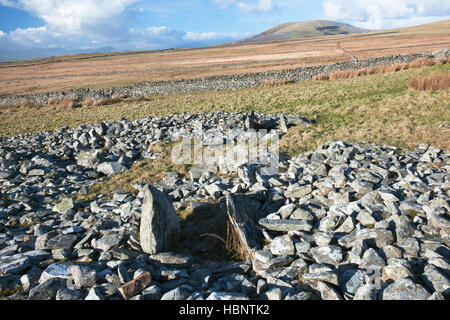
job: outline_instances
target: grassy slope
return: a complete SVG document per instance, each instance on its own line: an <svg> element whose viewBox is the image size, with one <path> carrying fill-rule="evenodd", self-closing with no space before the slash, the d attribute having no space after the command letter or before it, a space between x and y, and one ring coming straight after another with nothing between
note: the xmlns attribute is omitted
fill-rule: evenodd
<svg viewBox="0 0 450 320"><path fill-rule="evenodd" d="M209 112L218 110L231 111L250 111L277 113L281 112L298 114L317 119L317 125L305 129L293 128L287 136L299 135L299 142L289 144L289 150L296 152L312 148L327 140L333 139L364 140L406 147L414 147L419 141L426 141L442 148L450 149L450 142L438 125L450 123L450 90L418 92L408 89L408 82L411 77L450 71L450 65L435 65L437 66L408 70L395 73L373 75L351 79L321 82L316 80L274 87L265 87L228 91L181 94L166 96L149 96L146 101L125 101L107 106L88 107L71 110L56 111L53 107L4 109L0 111L0 136L56 129L64 125L73 126L110 120L119 120L123 117L132 120L147 116L163 115L184 112Z"/></svg>
<svg viewBox="0 0 450 320"><path fill-rule="evenodd" d="M281 138L281 151L292 155L304 151L315 148L319 145L330 140L365 141L411 148L415 148L418 143L427 142L437 147L450 149L450 90L417 92L407 88L410 77L450 72L450 64L408 70L394 73L372 75L351 79L327 81L310 81L274 87L263 87L230 91L209 92L147 97L146 101L125 101L107 106L87 107L63 111L58 111L49 106L34 109L26 108L2 110L0 116L0 136L54 129L64 125L73 126L110 120L119 120L124 117L130 120L139 119L147 116L164 115L185 112L208 112L222 110L230 112L254 110L258 112L300 114L317 121L316 125L306 128L293 127ZM171 145L155 145L164 156L157 160L145 160L134 164L131 170L93 186L85 200L92 198L98 193L107 194L119 187L128 192L132 192L134 183L142 181L151 182L161 179L165 171L175 171L185 175L187 167L171 165L169 155Z"/></svg>

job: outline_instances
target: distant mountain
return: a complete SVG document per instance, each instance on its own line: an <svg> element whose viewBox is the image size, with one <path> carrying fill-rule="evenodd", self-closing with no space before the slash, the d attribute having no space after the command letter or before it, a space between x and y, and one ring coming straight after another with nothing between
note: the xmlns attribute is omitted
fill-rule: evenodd
<svg viewBox="0 0 450 320"><path fill-rule="evenodd" d="M18 46L14 44L10 44L12 45L0 49L0 62L11 61L24 60L28 60L46 58L58 56L63 56L77 54L94 53L113 52L117 50L112 47L105 47L92 49L88 49L68 50L61 48L33 48Z"/></svg>
<svg viewBox="0 0 450 320"><path fill-rule="evenodd" d="M313 20L315 21L297 22L285 23L251 37L235 42L236 43L250 43L267 42L283 40L298 40L307 38L331 35L335 35L368 32L369 30L355 27L349 24L323 20Z"/></svg>

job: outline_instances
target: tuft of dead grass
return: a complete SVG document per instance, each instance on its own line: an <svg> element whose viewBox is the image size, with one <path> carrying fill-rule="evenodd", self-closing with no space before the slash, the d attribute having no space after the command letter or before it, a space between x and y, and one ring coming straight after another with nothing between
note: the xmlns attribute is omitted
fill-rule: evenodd
<svg viewBox="0 0 450 320"><path fill-rule="evenodd" d="M330 78L328 74L320 74L315 76L314 75L313 80L325 81L330 80Z"/></svg>
<svg viewBox="0 0 450 320"><path fill-rule="evenodd" d="M83 107L100 106L110 105L122 101L125 97L125 95L117 95L119 96L114 96L110 98L106 98L96 99L90 98L83 101L82 105Z"/></svg>
<svg viewBox="0 0 450 320"><path fill-rule="evenodd" d="M414 68L429 67L438 64L446 64L450 62L450 58L444 58L437 61L431 58L426 58L411 63L407 63L390 65L385 66L373 67L366 68L354 70L344 70L335 72L328 75L320 74L314 77L314 80L330 80L349 79L368 75L388 73L393 73Z"/></svg>
<svg viewBox="0 0 450 320"><path fill-rule="evenodd" d="M1 107L2 110L13 111L26 108L29 109L34 109L38 110L43 106L40 104L29 101L25 101L25 102L17 104L12 104Z"/></svg>
<svg viewBox="0 0 450 320"><path fill-rule="evenodd" d="M450 57L446 57L448 58L443 58L439 59L438 63L443 65L446 64L450 64Z"/></svg>
<svg viewBox="0 0 450 320"><path fill-rule="evenodd" d="M48 100L48 104L53 107L54 110L59 111L68 110L72 110L76 108L81 106L81 105L77 100L77 99L69 97L64 97L66 98L52 98Z"/></svg>
<svg viewBox="0 0 450 320"><path fill-rule="evenodd" d="M252 254L246 250L245 245L241 242L240 238L232 224L229 218L226 225L227 232L226 230L226 236L225 247L228 253L231 257L231 259L237 259L235 260L245 261L252 260Z"/></svg>
<svg viewBox="0 0 450 320"><path fill-rule="evenodd" d="M423 59L410 63L410 67L412 68L416 68L428 66L432 66L436 64L436 62L434 59L430 58L427 58Z"/></svg>
<svg viewBox="0 0 450 320"><path fill-rule="evenodd" d="M450 88L450 74L447 73L443 74L438 74L422 77L411 77L409 84L409 88L415 90L419 91L432 90L444 90Z"/></svg>

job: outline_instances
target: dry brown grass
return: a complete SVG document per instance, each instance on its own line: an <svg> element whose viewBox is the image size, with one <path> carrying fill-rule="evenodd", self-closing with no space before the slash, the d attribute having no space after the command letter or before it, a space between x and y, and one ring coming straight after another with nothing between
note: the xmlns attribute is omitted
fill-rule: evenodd
<svg viewBox="0 0 450 320"><path fill-rule="evenodd" d="M439 59L439 62L438 63L443 65L445 64L449 64L450 62L450 57L446 57L448 58L443 58Z"/></svg>
<svg viewBox="0 0 450 320"><path fill-rule="evenodd" d="M450 135L447 127L441 127L449 122L450 90L428 91L419 91L411 90L407 87L411 77L422 77L432 74L449 73L450 64L413 69L390 74L386 76L382 74L334 81L320 82L306 81L283 86L250 88L241 90L178 94L163 96L150 96L135 103L131 97L110 106L100 106L93 108L79 108L55 113L47 104L39 109L21 108L8 110L0 109L0 136L56 129L66 125L71 127L84 124L123 119L134 120L149 116L171 115L185 112L194 113L211 112L221 110L229 112L247 112L252 109L258 112L298 114L317 121L314 126L305 128L290 128L288 133L282 139L281 143L285 151L293 155L299 152L314 149L320 144L330 140L371 141L377 143L413 148L420 142L426 142L442 149L450 149ZM145 174L145 165L140 169Z"/></svg>
<svg viewBox="0 0 450 320"><path fill-rule="evenodd" d="M100 106L110 105L122 101L125 97L124 95L120 95L118 96L114 96L110 98L96 99L90 98L83 101L82 105L83 107Z"/></svg>
<svg viewBox="0 0 450 320"><path fill-rule="evenodd" d="M48 104L53 107L53 109L57 111L68 110L73 110L73 109L81 106L81 104L75 99L70 97L67 97L63 98L52 98L48 100Z"/></svg>
<svg viewBox="0 0 450 320"><path fill-rule="evenodd" d="M313 80L325 81L330 80L330 78L328 74L320 74L315 76L314 75Z"/></svg>
<svg viewBox="0 0 450 320"><path fill-rule="evenodd" d="M291 69L297 67L331 63L339 61L346 61L350 58L337 48L338 41L359 60L374 57L389 55L432 51L448 46L450 39L447 23L438 26L424 35L424 27L416 28L405 37L403 31L391 32L387 31L365 34L331 36L292 41L279 41L271 43L249 44L204 48L172 50L153 52L102 54L92 54L12 63L0 63L0 95L59 91L83 87L96 89L145 81L152 81L194 78Z"/></svg>
<svg viewBox="0 0 450 320"><path fill-rule="evenodd" d="M287 79L275 80L277 81L271 80L264 80L262 84L263 87L271 87L283 85L289 84L294 82L293 81L291 78L285 78Z"/></svg>
<svg viewBox="0 0 450 320"><path fill-rule="evenodd" d="M160 181L168 171L175 172L182 176L186 176L191 166L183 165L174 165L171 160L171 152L173 143L169 142L153 143L148 147L148 151L159 156L157 159L148 159L140 161L134 163L130 169L120 174L115 175L109 179L98 183L91 187L88 195L83 195L79 194L77 197L78 200L86 201L90 201L94 199L96 194L110 194L120 188L123 192L132 193L138 192L133 187L134 184L139 182L152 183Z"/></svg>
<svg viewBox="0 0 450 320"><path fill-rule="evenodd" d="M227 220L226 229L227 227L226 236L225 247L231 259L235 259L243 261L248 260L253 260L253 254L247 250L245 245L242 242L235 228L229 219Z"/></svg>
<svg viewBox="0 0 450 320"><path fill-rule="evenodd" d="M446 64L450 62L450 58L444 58L437 61L430 58L426 58L411 63L407 63L390 65L375 67L366 68L354 70L347 70L339 71L332 73L328 75L324 74L319 75L314 77L314 80L328 80L349 79L373 74L392 73L407 70L411 68L418 68L436 65L437 64Z"/></svg>
<svg viewBox="0 0 450 320"><path fill-rule="evenodd" d="M450 88L450 74L446 73L444 74L439 74L422 77L411 77L409 84L409 88L419 91L432 90L444 90Z"/></svg>
<svg viewBox="0 0 450 320"><path fill-rule="evenodd" d="M414 62L410 63L410 67L412 68L416 68L428 66L432 66L436 64L436 61L433 59L429 58L425 58L425 59L418 60Z"/></svg>
<svg viewBox="0 0 450 320"><path fill-rule="evenodd" d="M1 110L5 111L18 110L23 108L34 109L38 110L43 107L41 106L43 105L29 101L24 102L19 104L14 104L6 105L1 107Z"/></svg>

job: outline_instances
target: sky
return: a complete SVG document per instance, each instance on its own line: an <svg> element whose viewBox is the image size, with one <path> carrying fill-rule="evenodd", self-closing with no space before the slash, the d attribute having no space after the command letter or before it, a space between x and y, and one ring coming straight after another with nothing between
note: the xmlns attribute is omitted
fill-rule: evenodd
<svg viewBox="0 0 450 320"><path fill-rule="evenodd" d="M264 31L279 24L287 22L323 19L349 23L359 27L370 29L386 29L409 26L450 19L450 0L444 0L295 0L104 0L0 0L0 61L5 51L11 57L22 58L31 54L38 55L45 55L50 53L81 50L97 50L112 51L145 50L205 46L241 39Z"/></svg>

